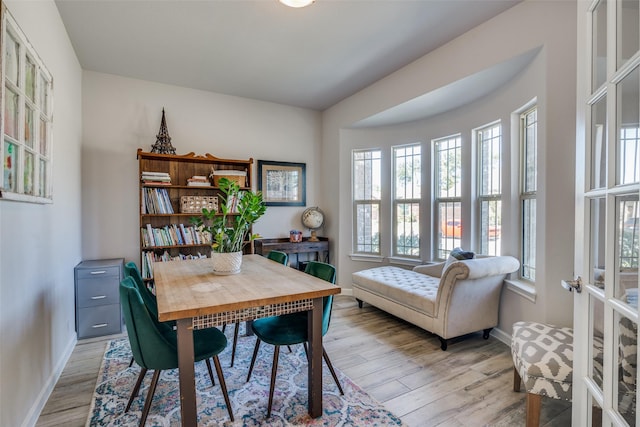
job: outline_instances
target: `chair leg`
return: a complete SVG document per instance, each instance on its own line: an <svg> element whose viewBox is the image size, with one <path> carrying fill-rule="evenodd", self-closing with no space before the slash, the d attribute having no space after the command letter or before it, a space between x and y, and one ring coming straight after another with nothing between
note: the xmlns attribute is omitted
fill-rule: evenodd
<svg viewBox="0 0 640 427"><path fill-rule="evenodd" d="M148 392L145 403L140 422L139 427L144 427L148 414L155 391L160 374L162 370L155 370L152 379Z"/></svg>
<svg viewBox="0 0 640 427"><path fill-rule="evenodd" d="M332 376L339 390L341 395L344 395L344 393L340 383L338 379L334 369L326 352L323 347L323 357L325 360Z"/></svg>
<svg viewBox="0 0 640 427"><path fill-rule="evenodd" d="M521 378L516 367L514 365L513 372L513 391L516 392L520 392L521 380Z"/></svg>
<svg viewBox="0 0 640 427"><path fill-rule="evenodd" d="M236 322L238 323L235 323L234 331L234 335L232 347L232 351L231 362L230 367L233 367L236 351L238 335L239 334L240 322Z"/></svg>
<svg viewBox="0 0 640 427"><path fill-rule="evenodd" d="M213 376L212 369L209 358L205 359L205 360L209 375L210 378L212 383L212 386L215 386L215 382Z"/></svg>
<svg viewBox="0 0 640 427"><path fill-rule="evenodd" d="M221 388L231 421L233 422L234 418L232 409L228 394L228 393L221 366L217 355L213 357L213 358L217 374L220 384ZM208 358L207 361L208 363Z"/></svg>
<svg viewBox="0 0 640 427"><path fill-rule="evenodd" d="M256 358L258 353L259 347L261 342L260 339L256 339L256 343L255 345L253 354L246 382L248 382L250 379Z"/></svg>
<svg viewBox="0 0 640 427"><path fill-rule="evenodd" d="M124 412L126 413L129 410L133 400L137 395L139 391L140 386L143 381L147 371L147 368L142 368L130 397Z"/></svg>
<svg viewBox="0 0 640 427"><path fill-rule="evenodd" d="M526 404L526 427L538 427L539 425L540 418L541 400L542 396L537 394L527 393Z"/></svg>
<svg viewBox="0 0 640 427"><path fill-rule="evenodd" d="M280 346L275 345L274 348L274 352L272 368L272 372L270 384L270 388L268 405L268 409L267 418L269 418L271 414L272 404L276 378L278 363L279 354L279 350Z"/></svg>
<svg viewBox="0 0 640 427"><path fill-rule="evenodd" d="M134 360L133 355L130 360L129 367L133 367L132 366L134 362Z"/></svg>

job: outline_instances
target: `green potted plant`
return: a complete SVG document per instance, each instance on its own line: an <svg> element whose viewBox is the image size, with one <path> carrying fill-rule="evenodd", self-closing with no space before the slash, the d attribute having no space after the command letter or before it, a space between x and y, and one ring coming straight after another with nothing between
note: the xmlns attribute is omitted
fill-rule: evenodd
<svg viewBox="0 0 640 427"><path fill-rule="evenodd" d="M191 218L191 222L202 230L210 233L212 240L212 255L214 272L221 274L234 274L240 271L243 247L247 244L260 236L249 232L250 227L266 212L266 206L261 192L255 192L241 189L238 183L223 177L217 182L220 190L219 199L219 211L203 209L201 216Z"/></svg>

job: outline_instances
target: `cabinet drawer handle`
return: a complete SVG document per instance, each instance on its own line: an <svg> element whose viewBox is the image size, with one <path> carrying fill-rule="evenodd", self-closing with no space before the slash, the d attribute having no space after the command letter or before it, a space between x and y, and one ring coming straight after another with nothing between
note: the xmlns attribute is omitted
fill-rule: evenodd
<svg viewBox="0 0 640 427"><path fill-rule="evenodd" d="M106 272L106 270L100 270L98 271L91 271L90 274L92 275L105 274Z"/></svg>
<svg viewBox="0 0 640 427"><path fill-rule="evenodd" d="M92 296L91 299L93 300L97 300L106 298L106 295L101 295L99 296Z"/></svg>
<svg viewBox="0 0 640 427"><path fill-rule="evenodd" d="M101 324L97 324L92 326L92 328L102 328L108 326L108 323L103 323Z"/></svg>

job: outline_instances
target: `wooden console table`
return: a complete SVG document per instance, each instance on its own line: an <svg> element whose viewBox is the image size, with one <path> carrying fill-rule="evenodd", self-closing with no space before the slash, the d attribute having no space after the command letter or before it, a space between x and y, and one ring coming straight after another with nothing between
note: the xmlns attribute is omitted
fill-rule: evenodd
<svg viewBox="0 0 640 427"><path fill-rule="evenodd" d="M325 237L318 237L319 241L309 241L309 237L304 237L302 242L293 243L287 238L271 238L257 239L254 241L255 249L255 253L261 255L265 256L270 252L274 250L296 255L296 266L298 265L298 253L315 253L315 260L329 263L330 258L329 255L329 239Z"/></svg>

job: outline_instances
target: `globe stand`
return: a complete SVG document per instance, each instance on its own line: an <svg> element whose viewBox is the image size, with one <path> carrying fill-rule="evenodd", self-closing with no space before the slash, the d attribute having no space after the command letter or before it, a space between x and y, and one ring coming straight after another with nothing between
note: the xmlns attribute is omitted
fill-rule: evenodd
<svg viewBox="0 0 640 427"><path fill-rule="evenodd" d="M314 229L315 230L311 230L309 239L307 240L314 242L319 241L316 230Z"/></svg>

